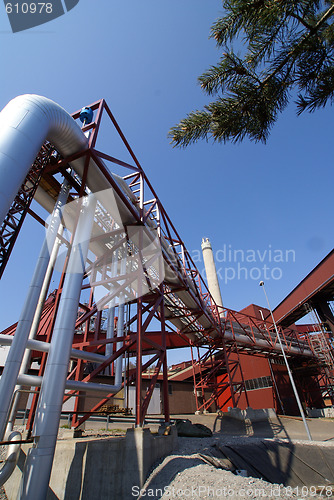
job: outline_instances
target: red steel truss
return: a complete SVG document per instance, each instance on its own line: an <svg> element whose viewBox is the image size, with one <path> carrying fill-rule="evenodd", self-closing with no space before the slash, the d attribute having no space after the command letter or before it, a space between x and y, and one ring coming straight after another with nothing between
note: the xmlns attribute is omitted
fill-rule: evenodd
<svg viewBox="0 0 334 500"><path fill-rule="evenodd" d="M196 390L198 411L206 410L225 393L232 406L237 406L241 394L246 392L238 356L238 352L263 353L273 357L281 355L276 333L271 324L228 309L220 310L214 302L189 253L144 172L105 101L101 99L90 106L95 112L95 121L83 127L83 132L90 133L88 149L67 158L59 158L45 166L41 181L56 200L60 188L59 175L67 179L71 186L70 201L87 193L86 183L90 161L94 161L105 178L106 188L111 186L132 217L138 227L149 225L154 228L161 244L164 264L168 270L161 284L141 297L128 298L127 313L122 336L107 339L103 324L104 320L103 299L98 304L94 302L93 291L97 286L115 284L126 289L128 282L119 276L113 278L108 275L108 267L103 255L95 262L91 262L82 283L82 296L73 341L73 348L105 355L107 345L112 344L112 354L102 363L93 367L87 362L80 359L72 364L68 380L90 382L107 373L113 377L116 360L123 356L135 360L135 367L128 371L126 384L135 383L136 387L135 419L138 426L143 424L147 410L159 373L163 373L164 420L169 421L167 378L167 349L189 347L197 350L198 358L193 357L194 369L194 382ZM103 118L110 120L131 159L127 162L101 151L96 145ZM46 301L38 331L38 339L50 342L66 272L66 261L58 287ZM315 361L315 355L307 334L301 336L296 331L281 329L280 333L287 355L298 356ZM93 413L97 411L116 394L110 393L100 398L83 417L79 417L81 391L68 391L63 401L71 397L76 397L73 425L78 427ZM69 163L83 157L85 166L82 178L70 172ZM142 388L142 373L150 367L154 367L154 372L145 394ZM47 355L34 352L32 356L41 360L39 375L43 377ZM112 173L116 169L120 170L128 189L122 189ZM38 396L35 394L29 418L29 426L33 421ZM112 227L105 232L104 237L113 237L117 230ZM227 376L217 384L216 376L219 371ZM213 391L209 399L202 396L207 388ZM13 334L16 330L14 325L2 333ZM103 213L95 222L103 224ZM91 288L89 300L83 298ZM75 120L79 118L79 111L72 115ZM30 211L35 218L43 223L37 215Z"/></svg>
<svg viewBox="0 0 334 500"><path fill-rule="evenodd" d="M0 228L0 279L4 271L17 238L41 179L44 169L51 161L56 160L54 147L49 143L45 143L42 148L13 202L7 215Z"/></svg>
<svg viewBox="0 0 334 500"><path fill-rule="evenodd" d="M223 340L218 344L210 345L204 350L197 349L197 357L192 354L193 375L196 399L197 411L208 411L211 406L219 410L228 406L236 407L242 393L244 393L247 405L249 404L239 357L239 353L264 356L273 359L281 355L277 334L273 323L267 320L262 321L243 313L219 308L220 322L222 330ZM277 326L287 356L302 363L308 376L313 377L315 385L322 389L323 399L329 398L333 403L334 390L333 375L333 359L334 351L328 332L300 328L294 329ZM305 379L297 373L298 385L306 405L310 400L309 388L305 383Z"/></svg>

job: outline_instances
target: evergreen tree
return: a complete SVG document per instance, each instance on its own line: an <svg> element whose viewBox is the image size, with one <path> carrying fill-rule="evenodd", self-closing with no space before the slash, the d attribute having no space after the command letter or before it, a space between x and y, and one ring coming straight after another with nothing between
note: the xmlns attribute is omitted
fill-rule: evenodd
<svg viewBox="0 0 334 500"><path fill-rule="evenodd" d="M224 15L215 22L211 29L211 38L215 39L218 47L223 53L219 62L199 77L199 82L204 92L216 99L202 109L191 113L169 132L173 145L184 147L200 139L212 139L219 142L231 141L235 142L242 141L246 135L252 140L265 142L278 115L288 104L292 91L297 89L297 113L301 114L304 110L313 111L334 101L334 1L294 0L224 0L223 5L225 10ZM242 47L243 55L234 50L233 45Z"/></svg>

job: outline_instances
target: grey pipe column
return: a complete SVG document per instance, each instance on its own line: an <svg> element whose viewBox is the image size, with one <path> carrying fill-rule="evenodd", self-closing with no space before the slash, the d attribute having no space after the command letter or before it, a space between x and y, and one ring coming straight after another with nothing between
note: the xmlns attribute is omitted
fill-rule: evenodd
<svg viewBox="0 0 334 500"><path fill-rule="evenodd" d="M58 251L61 243L61 240L57 237L53 247L46 272L40 294L29 335L28 342L35 339L37 335L38 329L43 308L49 287L55 263L58 255ZM20 394L19 390L23 387L18 385L15 389L15 397L9 416L6 431L6 436L13 430L20 398ZM23 358L19 374L27 374L31 364L31 351L26 348ZM58 233L61 235L63 231L63 227L60 223Z"/></svg>
<svg viewBox="0 0 334 500"><path fill-rule="evenodd" d="M71 351L76 319L89 243L94 217L96 200L93 194L84 199L73 242L53 334L45 372L43 379L33 432L36 440L35 448L30 449L27 457L20 487L20 499L25 500L45 500L47 494L59 424Z"/></svg>
<svg viewBox="0 0 334 500"><path fill-rule="evenodd" d="M113 298L110 303L108 313L106 339L109 340L113 338L115 334L114 330L115 308L115 298ZM117 251L114 251L112 255L111 274L113 278L117 276ZM113 343L108 343L110 344L106 344L105 351L105 356L108 357L112 356L113 352ZM106 368L105 373L107 375L111 375L110 365ZM114 289L113 283L110 288L110 293L113 293Z"/></svg>
<svg viewBox="0 0 334 500"><path fill-rule="evenodd" d="M125 300L125 294L123 290L122 290L119 295L118 317L117 328L117 338L124 336L124 322ZM116 362L115 373L115 386L121 386L122 382L122 376L123 354L117 358ZM126 272L127 256L127 248L125 243L122 248L122 254L120 269L120 274L124 276ZM117 343L116 349L118 350L121 349L123 345L123 341Z"/></svg>
<svg viewBox="0 0 334 500"><path fill-rule="evenodd" d="M56 240L61 219L61 209L67 200L70 186L67 181L64 181L56 203L51 221L47 231L47 235L42 246L26 298L20 317L13 340L0 381L0 440L4 436L9 409L12 397L23 358L29 334L35 313L50 258L48 243L52 247Z"/></svg>

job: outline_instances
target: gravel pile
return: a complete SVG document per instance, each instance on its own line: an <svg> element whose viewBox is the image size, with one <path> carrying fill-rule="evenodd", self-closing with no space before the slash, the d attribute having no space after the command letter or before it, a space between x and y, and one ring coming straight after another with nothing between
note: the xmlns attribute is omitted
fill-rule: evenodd
<svg viewBox="0 0 334 500"><path fill-rule="evenodd" d="M204 462L199 453L205 454L205 452L217 443L226 444L234 442L249 442L249 438L224 438L214 436L210 438L197 439L193 438L179 438L179 447L175 453L167 457L153 469L141 491L133 490L133 498L157 500L220 499L237 499L286 498L306 500L329 498L325 491L321 497L314 488L293 488L267 482L261 479L238 475L230 471L217 468Z"/></svg>

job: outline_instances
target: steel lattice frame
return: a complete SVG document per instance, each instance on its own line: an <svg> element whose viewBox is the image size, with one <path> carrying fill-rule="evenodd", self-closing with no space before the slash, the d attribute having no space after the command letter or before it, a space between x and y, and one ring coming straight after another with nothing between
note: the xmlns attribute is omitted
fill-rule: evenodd
<svg viewBox="0 0 334 500"><path fill-rule="evenodd" d="M0 228L0 278L2 276L21 228L29 209L41 179L44 170L51 161L56 159L54 147L49 143L45 143L42 148L15 198L9 211Z"/></svg>

